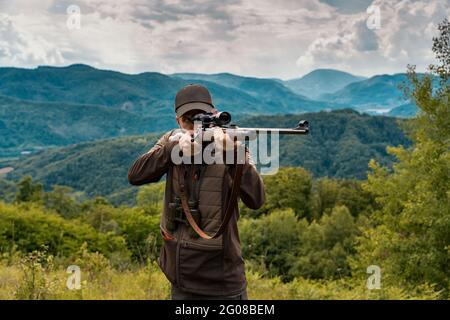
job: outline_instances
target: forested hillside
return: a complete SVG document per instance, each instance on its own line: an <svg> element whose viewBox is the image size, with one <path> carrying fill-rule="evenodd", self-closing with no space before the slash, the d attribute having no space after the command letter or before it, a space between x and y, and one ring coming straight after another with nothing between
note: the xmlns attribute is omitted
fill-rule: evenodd
<svg viewBox="0 0 450 320"><path fill-rule="evenodd" d="M99 105L120 109L146 116L161 112L167 113L171 111L176 92L185 85L195 82L199 82L207 86L211 93L215 102L221 109L236 113L264 113L268 114L277 113L315 111L334 107L333 103L321 103L298 95L274 80L232 76L241 82L245 81L245 86L234 86L222 85L221 82L211 81L207 78L200 79L194 75L190 78L173 77L155 72L149 72L133 75L107 70L101 70L85 65L78 64L65 67L40 67L36 69L0 68L0 94L26 100L52 102L62 102L82 104Z"/></svg>
<svg viewBox="0 0 450 320"><path fill-rule="evenodd" d="M305 168L316 177L331 177L364 179L367 175L369 159L375 159L385 165L391 165L393 158L386 153L386 146L391 145L396 146L401 145L408 146L409 142L400 129L395 118L362 115L351 110L279 116L263 116L241 120L242 126L271 127L294 127L300 119L308 119L311 125L311 134L307 136L288 136L280 138L280 166L300 166ZM127 137L83 143L67 147L45 150L33 155L24 157L8 164L16 169L7 176L16 180L25 175L31 175L35 180L43 182L47 190L54 184L69 186L90 196L101 195L111 197L115 203L122 201L130 203L135 188L129 186L127 179L127 172L133 161L141 154L147 151L156 141L159 135L152 134L145 136Z"/></svg>
<svg viewBox="0 0 450 320"><path fill-rule="evenodd" d="M174 125L175 121L171 115L151 116L144 117L118 109L114 109L101 106L71 104L60 102L33 102L0 96L0 134L2 138L0 142L0 158L20 155L21 152L30 152L51 147L68 145L85 141L89 141L119 136L123 136L163 130Z"/></svg>

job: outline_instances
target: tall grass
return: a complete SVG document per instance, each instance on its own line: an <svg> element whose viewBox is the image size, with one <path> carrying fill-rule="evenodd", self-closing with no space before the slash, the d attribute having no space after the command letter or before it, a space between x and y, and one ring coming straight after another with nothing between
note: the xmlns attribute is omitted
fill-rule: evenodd
<svg viewBox="0 0 450 320"><path fill-rule="evenodd" d="M0 299L44 299L123 300L161 300L170 299L170 284L160 270L155 261L149 261L143 266L134 265L124 271L112 267L110 261L100 254L89 252L86 247L81 247L79 257L74 262L81 267L81 290L71 290L66 287L67 278L71 275L66 273L66 268L64 264L55 262L55 258L47 253L45 247L22 256L17 253L5 253L1 256L0 265ZM249 299L272 299L276 300L289 299L436 299L439 295L431 288L425 287L419 288L414 292L409 292L397 287L387 287L380 290L370 290L366 288L364 279L357 279L347 278L331 281L316 281L298 278L285 284L278 278L268 278L261 276L258 272L250 270L247 273Z"/></svg>

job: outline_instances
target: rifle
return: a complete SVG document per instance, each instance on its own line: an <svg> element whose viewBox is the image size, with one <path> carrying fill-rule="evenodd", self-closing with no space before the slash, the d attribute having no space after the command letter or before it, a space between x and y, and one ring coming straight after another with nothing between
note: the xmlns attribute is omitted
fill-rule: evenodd
<svg viewBox="0 0 450 320"><path fill-rule="evenodd" d="M257 135L262 133L267 134L273 133L284 134L297 134L304 135L309 133L309 122L305 120L300 120L295 128L241 128L234 124L230 124L231 120L231 115L227 112L219 112L217 113L204 113L195 115L192 119L194 123L195 132L193 137L192 142L199 138L201 134L213 130L218 127L221 128L232 137L255 139Z"/></svg>

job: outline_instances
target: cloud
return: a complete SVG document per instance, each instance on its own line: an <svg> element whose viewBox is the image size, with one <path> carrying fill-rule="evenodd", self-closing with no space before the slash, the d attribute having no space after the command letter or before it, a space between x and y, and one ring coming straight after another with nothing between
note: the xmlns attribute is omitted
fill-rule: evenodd
<svg viewBox="0 0 450 320"><path fill-rule="evenodd" d="M338 68L364 75L370 75L383 73L402 72L406 69L407 64L415 64L423 71L428 64L433 62L434 57L431 50L432 38L436 31L437 23L450 15L450 10L447 0L439 0L431 2L406 0L402 1L395 1L377 0L372 3L380 8L381 20L380 29L369 30L366 25L368 14L362 13L352 15L352 19L341 20L339 31L334 34L324 34L311 43L305 53L301 55L297 61L298 67L310 70L320 67Z"/></svg>
<svg viewBox="0 0 450 320"><path fill-rule="evenodd" d="M320 1L329 5L336 8L339 11L343 13L355 13L365 11L367 7L369 7L373 0L354 0L350 1L346 0L320 0Z"/></svg>
<svg viewBox="0 0 450 320"><path fill-rule="evenodd" d="M57 65L63 62L62 54L58 47L41 35L33 33L28 30L23 30L17 27L16 23L3 14L0 14L0 63L3 65L31 66L39 64Z"/></svg>
<svg viewBox="0 0 450 320"><path fill-rule="evenodd" d="M449 14L448 0L424 1L411 1L375 0L374 4L379 6L381 11L381 29L369 30L366 25L368 15L365 9L372 1L300 0L259 1L257 7L252 0L226 0L220 1L194 0L45 0L32 2L23 0L0 0L0 64L31 67L41 64L64 65L81 62L98 67L133 73L146 71L173 72L229 72L252 76L290 78L299 76L313 69L327 67L341 69L363 75L404 71L407 63L415 63L423 67L432 62L431 41L437 23ZM66 27L68 5L78 5L81 10L81 30L71 30Z"/></svg>

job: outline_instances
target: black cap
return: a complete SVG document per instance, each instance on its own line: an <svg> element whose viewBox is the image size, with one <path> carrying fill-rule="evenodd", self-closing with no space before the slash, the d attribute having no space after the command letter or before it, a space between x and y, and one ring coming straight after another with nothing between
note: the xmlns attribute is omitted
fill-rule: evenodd
<svg viewBox="0 0 450 320"><path fill-rule="evenodd" d="M207 88L203 86L196 84L190 84L181 89L177 94L175 100L175 111L177 116L181 116L187 112L193 110L200 110L206 112L212 112L214 106L212 102L212 98Z"/></svg>

